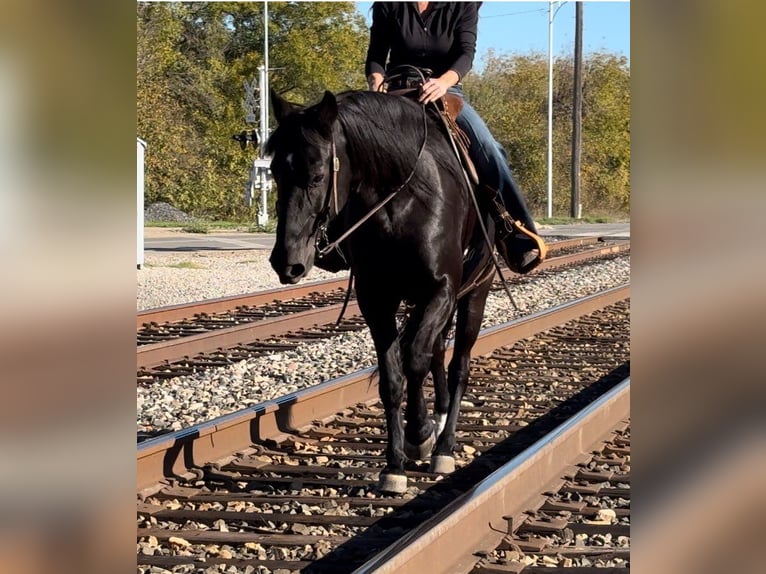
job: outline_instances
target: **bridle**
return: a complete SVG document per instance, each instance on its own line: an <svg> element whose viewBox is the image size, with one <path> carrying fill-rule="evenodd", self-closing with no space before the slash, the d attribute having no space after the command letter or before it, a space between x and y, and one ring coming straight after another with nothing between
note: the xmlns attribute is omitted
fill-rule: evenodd
<svg viewBox="0 0 766 574"><path fill-rule="evenodd" d="M330 205L332 200L335 210L335 217L339 216L338 203L338 175L340 168L340 161L337 154L334 134L331 138L331 168L333 173L331 186L329 187L323 208L318 217L320 222L315 242L316 253L319 258L326 257L332 250L337 250L340 256L346 261L345 256L338 246L376 213L392 200L396 194L407 186L413 177L426 146L428 134L427 127L427 114L425 106L422 106L423 116L424 137L411 172L406 179L383 199L373 206L370 211L350 227L336 240L329 242L327 235L327 229L332 220L330 216ZM357 188L361 186L361 182Z"/></svg>
<svg viewBox="0 0 766 574"><path fill-rule="evenodd" d="M347 265L344 253L335 245L331 244L327 235L327 229L333 218L339 216L338 195L338 175L340 168L340 161L337 155L336 146L334 136L332 136L331 145L331 160L332 182L325 197L324 205L318 216L317 234L315 238L315 247L317 254L320 258L324 257L334 249L336 249L339 255ZM334 207L334 214L332 217L330 212L331 200Z"/></svg>

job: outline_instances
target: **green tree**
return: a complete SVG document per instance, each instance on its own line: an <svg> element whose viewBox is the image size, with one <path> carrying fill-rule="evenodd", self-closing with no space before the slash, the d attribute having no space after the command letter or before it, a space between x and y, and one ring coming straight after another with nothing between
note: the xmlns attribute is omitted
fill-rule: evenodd
<svg viewBox="0 0 766 574"><path fill-rule="evenodd" d="M149 143L146 161L147 202L165 200L196 215L232 218L252 215L243 205L243 190L253 153L251 147L244 154L230 138L246 126L242 112L243 81L258 77L258 66L263 65L263 3L209 2L205 3L137 3L137 134ZM269 2L269 46L270 84L278 91L296 101L307 102L318 98L324 89L336 91L364 87L363 64L367 38L365 23L352 2Z"/></svg>
<svg viewBox="0 0 766 574"><path fill-rule="evenodd" d="M483 72L470 74L465 81L466 94L476 109L484 118L495 136L508 152L510 165L524 192L531 210L540 217L547 207L547 156L548 66L547 56L538 53L498 57L491 51L487 54ZM597 53L588 56L584 62L583 111L583 153L581 171L581 199L585 214L628 214L630 191L630 71L626 59L608 54ZM554 214L563 214L569 211L570 194L573 64L571 58L556 58L554 62L553 123L553 166Z"/></svg>
<svg viewBox="0 0 766 574"><path fill-rule="evenodd" d="M174 96L175 89L173 79L177 69L179 57L176 47L177 40L183 29L176 12L180 9L179 5L159 3L137 5L138 16L137 25L137 133L149 143L149 152L146 156L146 202L163 200L174 202L188 183L189 167L194 161L191 144L195 135L192 126L186 122L186 114L184 108Z"/></svg>
<svg viewBox="0 0 766 574"><path fill-rule="evenodd" d="M509 164L524 193L530 208L535 213L539 212L544 204L546 195L546 139L547 111L543 106L547 97L546 68L540 65L543 61L542 55L532 54L510 58L496 57L491 50L485 58L485 67L482 74L470 74L465 80L465 88L468 99L484 119L494 135L507 151Z"/></svg>
<svg viewBox="0 0 766 574"><path fill-rule="evenodd" d="M630 199L630 77L626 59L607 54L597 54L588 59L584 70L583 145L583 167L583 181L587 183L588 198L591 203L606 210L629 211Z"/></svg>

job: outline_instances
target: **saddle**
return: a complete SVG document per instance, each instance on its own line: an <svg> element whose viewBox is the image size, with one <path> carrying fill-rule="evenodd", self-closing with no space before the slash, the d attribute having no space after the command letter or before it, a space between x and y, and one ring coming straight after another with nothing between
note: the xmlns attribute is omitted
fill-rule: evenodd
<svg viewBox="0 0 766 574"><path fill-rule="evenodd" d="M455 144L456 154L468 179L483 200L495 222L498 244L510 236L515 236L532 242L540 254L534 262L516 262L513 257L508 256L504 257L512 270L518 273L525 273L545 259L547 252L547 247L543 239L511 216L499 198L499 193L480 181L469 152L470 140L463 130L457 125L456 120L462 109L464 102L461 96L448 92L434 104L442 123ZM421 94L422 86L432 74L432 70L408 65L402 65L394 68L387 73L382 87L391 95L397 95L417 99ZM474 277L472 282L474 287L480 282L486 281L492 275L486 273L488 267L483 273L476 269L478 277Z"/></svg>

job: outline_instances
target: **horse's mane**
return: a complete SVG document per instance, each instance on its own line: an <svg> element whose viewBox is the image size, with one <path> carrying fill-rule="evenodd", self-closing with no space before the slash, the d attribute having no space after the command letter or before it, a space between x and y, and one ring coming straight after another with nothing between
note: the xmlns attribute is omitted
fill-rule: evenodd
<svg viewBox="0 0 766 574"><path fill-rule="evenodd" d="M421 104L408 98L367 91L350 91L336 95L338 108L337 123L347 143L350 160L355 177L371 189L383 190L399 187L418 165L417 170L409 183L411 189L424 191L426 195L431 195L435 184L432 170L423 169L425 160L418 160L418 153L424 141L424 110ZM266 154L272 154L278 149L289 149L296 144L298 137L312 147L326 145L329 134L323 133L314 113L316 106L311 106L286 117L266 142ZM427 118L427 152L439 171L447 173L462 188L463 177L456 157L447 138L445 127L429 112Z"/></svg>
<svg viewBox="0 0 766 574"><path fill-rule="evenodd" d="M345 135L354 168L364 181L376 186L395 186L401 184L413 169L424 138L423 105L407 98L366 91L350 91L338 95L338 121ZM445 137L444 130L429 114L427 149L441 170L448 170L455 178L461 178L453 151ZM418 181L417 175L412 182Z"/></svg>

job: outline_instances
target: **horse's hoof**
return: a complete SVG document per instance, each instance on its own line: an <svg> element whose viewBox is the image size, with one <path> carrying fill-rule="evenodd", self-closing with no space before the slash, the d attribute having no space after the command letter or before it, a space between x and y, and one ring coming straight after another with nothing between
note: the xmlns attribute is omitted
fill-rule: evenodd
<svg viewBox="0 0 766 574"><path fill-rule="evenodd" d="M453 456L435 455L431 458L431 462L429 472L441 474L451 474L455 469L455 460Z"/></svg>
<svg viewBox="0 0 766 574"><path fill-rule="evenodd" d="M381 473L379 477L379 490L388 493L401 494L407 491L407 477L404 475L385 473Z"/></svg>
<svg viewBox="0 0 766 574"><path fill-rule="evenodd" d="M409 460L416 461L427 459L431 454L436 441L436 436L432 433L421 445L412 445L405 437L404 444L404 451Z"/></svg>

